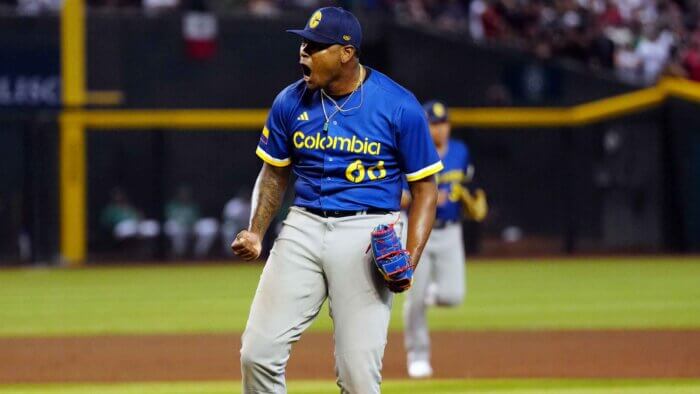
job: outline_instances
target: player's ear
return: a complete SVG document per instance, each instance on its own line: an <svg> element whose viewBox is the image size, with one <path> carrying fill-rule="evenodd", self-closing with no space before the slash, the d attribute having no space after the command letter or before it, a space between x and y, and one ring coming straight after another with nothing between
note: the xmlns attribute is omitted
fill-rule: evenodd
<svg viewBox="0 0 700 394"><path fill-rule="evenodd" d="M355 56L356 48L350 45L346 45L348 46L343 46L341 50L341 61L343 64L348 62Z"/></svg>

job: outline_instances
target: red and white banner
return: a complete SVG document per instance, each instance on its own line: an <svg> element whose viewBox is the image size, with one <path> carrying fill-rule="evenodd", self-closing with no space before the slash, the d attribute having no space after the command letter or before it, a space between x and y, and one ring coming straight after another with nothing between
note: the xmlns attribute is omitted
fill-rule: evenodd
<svg viewBox="0 0 700 394"><path fill-rule="evenodd" d="M182 22L183 32L187 55L194 59L201 60L210 59L215 55L217 47L218 27L218 22L214 14L207 12L189 11L184 13Z"/></svg>

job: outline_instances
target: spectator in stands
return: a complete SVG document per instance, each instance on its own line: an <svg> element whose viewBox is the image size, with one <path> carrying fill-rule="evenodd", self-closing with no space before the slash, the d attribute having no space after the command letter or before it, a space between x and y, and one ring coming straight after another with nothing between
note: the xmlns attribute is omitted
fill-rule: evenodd
<svg viewBox="0 0 700 394"><path fill-rule="evenodd" d="M193 201L190 189L185 186L181 186L172 200L168 202L165 208L165 232L171 241L172 255L177 258L182 258L187 254L190 244L194 241L193 255L197 258L204 258L209 252L218 232L218 220L214 218L201 218L199 206Z"/></svg>
<svg viewBox="0 0 700 394"><path fill-rule="evenodd" d="M689 79L700 82L700 31L696 31L691 37L688 48L682 55L682 64L686 72Z"/></svg>
<svg viewBox="0 0 700 394"><path fill-rule="evenodd" d="M598 20L602 27L614 26L618 26L622 25L623 21L622 16L616 3L612 0L606 0L604 4L604 9L598 15Z"/></svg>
<svg viewBox="0 0 700 394"><path fill-rule="evenodd" d="M614 66L615 44L605 33L603 30L603 24L596 20L592 21L593 27L589 34L590 42L589 47L588 62L591 67L596 68L612 69Z"/></svg>
<svg viewBox="0 0 700 394"><path fill-rule="evenodd" d="M150 240L156 238L160 232L160 227L158 221L150 219L144 219L143 214L132 205L124 191L120 188L115 188L112 192L110 198L110 202L106 205L101 214L101 224L103 228L110 232L113 238L119 242L135 239L146 239Z"/></svg>
<svg viewBox="0 0 700 394"><path fill-rule="evenodd" d="M173 10L178 8L180 4L180 0L143 0L143 6L146 11L153 12L165 11L169 10Z"/></svg>
<svg viewBox="0 0 700 394"><path fill-rule="evenodd" d="M483 20L483 16L487 9L487 3L483 0L471 0L469 8L469 32L473 40L478 41L482 41L485 37L485 30Z"/></svg>
<svg viewBox="0 0 700 394"><path fill-rule="evenodd" d="M430 24L431 18L428 12L425 1L419 0L403 0L394 2L394 11L396 19L402 22L407 22L419 24Z"/></svg>
<svg viewBox="0 0 700 394"><path fill-rule="evenodd" d="M636 53L641 60L642 76L644 83L649 84L654 83L663 70L669 57L671 47L674 41L673 37L670 32L666 31L661 32L659 28L655 26L647 26L644 31L644 34L636 49Z"/></svg>
<svg viewBox="0 0 700 394"><path fill-rule="evenodd" d="M482 24L484 33L484 37L488 40L492 40L505 39L508 35L508 27L503 15L503 7L498 0L490 0L482 16Z"/></svg>
<svg viewBox="0 0 700 394"><path fill-rule="evenodd" d="M64 0L17 0L17 13L24 15L38 15L46 13L57 13L60 11L63 1Z"/></svg>
<svg viewBox="0 0 700 394"><path fill-rule="evenodd" d="M251 193L249 189L241 188L234 197L229 200L226 204L223 211L222 239L224 252L229 255L233 255L232 251L230 247L232 241L238 232L245 228L247 229L250 216L251 204L250 197Z"/></svg>
<svg viewBox="0 0 700 394"><path fill-rule="evenodd" d="M436 26L441 30L459 33L468 31L468 12L459 0L447 0L442 3L440 7L436 9L436 14L435 18Z"/></svg>
<svg viewBox="0 0 700 394"><path fill-rule="evenodd" d="M640 57L634 49L632 43L628 41L617 48L614 57L614 62L616 73L619 79L629 83L638 83L641 79L642 61Z"/></svg>
<svg viewBox="0 0 700 394"><path fill-rule="evenodd" d="M100 8L116 8L137 7L141 6L141 0L87 0L86 3L89 7Z"/></svg>
<svg viewBox="0 0 700 394"><path fill-rule="evenodd" d="M248 11L253 15L261 17L274 17L278 16L282 12L278 4L273 0L250 0L248 3Z"/></svg>
<svg viewBox="0 0 700 394"><path fill-rule="evenodd" d="M462 31L466 29L473 40L480 41L485 40L530 51L540 58L553 56L571 59L598 69L612 69L624 81L634 83L643 82L652 83L671 66L673 76L693 65L695 50L680 45L686 42L691 45L687 31L695 31L700 15L700 1L694 0L470 0L467 11L461 8L462 3L449 0L395 0L393 8L398 19L449 31ZM671 59L674 53L679 53L678 59Z"/></svg>
<svg viewBox="0 0 700 394"><path fill-rule="evenodd" d="M339 3L345 7L375 12L392 11L396 20L458 34L468 34L475 41L483 41L518 48L532 53L539 58L559 57L569 59L594 68L612 70L624 81L632 83L653 83L664 71L675 75L692 74L698 49L691 36L700 21L700 0L343 0ZM220 12L243 10L258 17L276 17L288 9L311 9L329 3L329 0L86 0L90 6L107 7L141 6L147 11L158 11L178 9L211 9ZM59 11L63 0L11 0L23 14L36 14Z"/></svg>

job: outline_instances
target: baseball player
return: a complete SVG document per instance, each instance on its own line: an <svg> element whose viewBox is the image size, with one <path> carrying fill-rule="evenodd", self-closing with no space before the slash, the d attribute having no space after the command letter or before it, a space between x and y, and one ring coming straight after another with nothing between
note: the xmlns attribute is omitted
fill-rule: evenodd
<svg viewBox="0 0 700 394"><path fill-rule="evenodd" d="M470 181L473 174L469 151L466 145L459 141L450 139L450 127L447 107L440 101L430 101L423 104L428 117L431 135L445 168L438 175L438 203L436 217L433 228L425 249L422 262L415 272L414 283L404 305L404 330L408 373L411 378L426 378L431 376L433 372L430 362L430 341L426 317L426 310L428 305L455 306L461 303L465 294L464 271L465 257L461 223L464 209L468 217L480 221L485 217L487 208L484 191L478 189L473 196L463 185ZM410 204L410 195L405 193L402 208Z"/></svg>
<svg viewBox="0 0 700 394"><path fill-rule="evenodd" d="M334 328L335 356L337 383L342 393L380 393L382 363L392 302L392 283L373 266L371 253L367 253L371 232L377 226L395 223L393 239L397 240L402 224L399 220L402 176L409 181L412 200L406 246L413 265L417 264L435 218L437 191L434 175L443 168L431 139L424 111L413 95L383 74L360 63L361 26L355 16L341 8L327 7L313 12L304 29L288 31L302 38L299 53L303 78L284 89L274 101L255 153L264 161L253 191L251 220L248 229L241 231L231 245L235 253L248 261L260 256L262 238L281 203L291 171L295 174L295 199L263 270L242 338L241 358L243 393L286 393L285 370L292 346L317 315L327 297Z"/></svg>

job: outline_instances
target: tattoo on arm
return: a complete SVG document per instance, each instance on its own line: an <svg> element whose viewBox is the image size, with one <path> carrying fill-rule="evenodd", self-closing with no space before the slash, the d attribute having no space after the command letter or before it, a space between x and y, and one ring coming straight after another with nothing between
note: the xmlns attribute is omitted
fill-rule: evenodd
<svg viewBox="0 0 700 394"><path fill-rule="evenodd" d="M423 250L431 232L435 217L437 200L437 187L433 177L428 177L415 182L409 182L412 197L412 201L409 212L408 229L408 237L406 247L411 254L414 266L418 264Z"/></svg>
<svg viewBox="0 0 700 394"><path fill-rule="evenodd" d="M252 205L249 231L257 234L263 238L273 218L279 210L283 200L289 180L290 171L290 167L275 167L265 163L262 168L257 178L253 192L251 204Z"/></svg>

